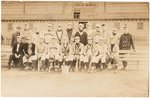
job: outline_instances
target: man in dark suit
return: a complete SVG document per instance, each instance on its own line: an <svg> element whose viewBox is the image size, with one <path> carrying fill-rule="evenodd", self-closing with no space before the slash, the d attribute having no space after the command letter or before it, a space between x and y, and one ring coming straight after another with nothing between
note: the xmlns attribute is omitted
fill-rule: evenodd
<svg viewBox="0 0 150 98"><path fill-rule="evenodd" d="M26 38L27 43L24 44L23 50L24 54L23 59L23 63L26 67L24 68L27 70L32 70L32 67L34 67L35 70L36 64L36 58L37 58L35 54L35 44L31 42L31 38ZM32 65L33 65L34 66L32 66Z"/></svg>
<svg viewBox="0 0 150 98"><path fill-rule="evenodd" d="M135 52L134 42L133 37L131 34L130 35L127 27L124 27L124 34L121 35L119 45L119 49L122 50L131 50L131 46L132 48ZM126 70L125 69L127 65L127 61L123 60L122 63L123 63L123 67L122 70Z"/></svg>
<svg viewBox="0 0 150 98"><path fill-rule="evenodd" d="M22 64L23 50L23 43L21 41L21 37L20 36L16 36L17 42L15 43L14 44L12 48L13 48L12 51L12 55L10 55L8 65L9 70L11 66L9 65L12 63L12 61L15 66L20 66L21 68Z"/></svg>
<svg viewBox="0 0 150 98"><path fill-rule="evenodd" d="M83 46L87 45L88 41L87 43L87 34L84 30L84 25L80 23L79 26L78 30L80 31L76 32L75 37L78 36L79 36L80 40L81 43L85 45Z"/></svg>
<svg viewBox="0 0 150 98"><path fill-rule="evenodd" d="M22 27L18 26L17 25L16 30L12 35L11 40L11 47L15 46L13 45L17 43L17 36L20 36L21 34L21 28Z"/></svg>

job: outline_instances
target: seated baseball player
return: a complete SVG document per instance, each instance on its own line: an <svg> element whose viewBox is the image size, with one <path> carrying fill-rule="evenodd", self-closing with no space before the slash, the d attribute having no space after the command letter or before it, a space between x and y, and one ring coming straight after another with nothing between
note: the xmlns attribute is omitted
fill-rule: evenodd
<svg viewBox="0 0 150 98"><path fill-rule="evenodd" d="M49 71L52 71L50 70L55 71L61 71L62 60L63 58L62 57L61 50L60 46L61 47L57 42L57 39L54 37L52 37L52 40L48 47L48 55L47 53L49 60L50 66L49 67Z"/></svg>
<svg viewBox="0 0 150 98"><path fill-rule="evenodd" d="M62 60L63 60L62 54L61 50L62 52L61 47L61 45L57 43L57 39L55 38L53 38L52 43L53 41L52 47L53 47L52 51L54 56L54 62L55 64L54 65L55 71L61 71Z"/></svg>
<svg viewBox="0 0 150 98"><path fill-rule="evenodd" d="M111 60L109 60L112 66L112 70L115 70L116 72L118 65L118 59L119 51L119 47L116 43L112 46L111 47L110 57L109 55L110 59Z"/></svg>
<svg viewBox="0 0 150 98"><path fill-rule="evenodd" d="M88 38L88 44L85 46L84 51L84 70L86 70L86 72L89 68L89 66L91 59L93 51L92 52L93 48L92 37L90 35Z"/></svg>
<svg viewBox="0 0 150 98"><path fill-rule="evenodd" d="M31 64L33 64L37 61L33 59L35 55L35 45L36 44L32 43L31 38L26 38L27 43L24 44L23 53L24 51L23 62L24 66L25 64L25 70L32 70L32 67L36 65L31 66L33 65Z"/></svg>
<svg viewBox="0 0 150 98"><path fill-rule="evenodd" d="M84 45L80 42L80 38L81 37L77 36L75 38L75 43L73 45L73 49L74 59L73 63L74 61L74 63L72 67L73 71L75 66L77 68L75 68L77 72L79 68L79 72L80 71L83 69L84 59L83 53L84 49ZM75 65L74 66L74 64L75 64Z"/></svg>
<svg viewBox="0 0 150 98"><path fill-rule="evenodd" d="M118 57L119 53L118 55L119 48L118 43L119 39L119 35L117 34L117 30L115 27L112 32L112 34L110 38L111 44L110 55L109 53L110 57L109 55L109 60L112 66L112 69L115 70L117 69L118 63Z"/></svg>
<svg viewBox="0 0 150 98"><path fill-rule="evenodd" d="M23 43L21 41L21 37L19 36L17 36L17 43L14 44L12 51L12 55L10 55L8 64L8 68L9 70L11 66L9 65L13 62L14 65L16 66L20 66L20 68L22 68L22 64L23 50Z"/></svg>
<svg viewBox="0 0 150 98"><path fill-rule="evenodd" d="M96 39L95 40L92 51L93 51L91 58L91 63L90 61L91 65L90 67L89 65L89 72L94 72L98 69L95 69L99 67L99 62L100 58L99 54L100 55L99 51L100 53L99 48L100 48L99 43L99 36L94 38Z"/></svg>
<svg viewBox="0 0 150 98"><path fill-rule="evenodd" d="M69 43L69 39L68 38L64 38L64 40L61 47L62 51L63 60L63 64L64 64L70 67L69 71L72 71L71 66L73 63L73 58L74 60L73 55L72 47Z"/></svg>
<svg viewBox="0 0 150 98"><path fill-rule="evenodd" d="M39 42L39 43L36 47L36 54L37 58L34 58L38 60L38 71L41 71L46 70L45 59L47 51L47 48L44 42L44 38L45 37L41 36Z"/></svg>
<svg viewBox="0 0 150 98"><path fill-rule="evenodd" d="M108 68L106 67L108 67L106 63L107 55L107 46L108 45L104 44L103 37L100 37L99 40L99 55L100 63L100 67L98 66L101 70L101 65L102 65L104 70Z"/></svg>

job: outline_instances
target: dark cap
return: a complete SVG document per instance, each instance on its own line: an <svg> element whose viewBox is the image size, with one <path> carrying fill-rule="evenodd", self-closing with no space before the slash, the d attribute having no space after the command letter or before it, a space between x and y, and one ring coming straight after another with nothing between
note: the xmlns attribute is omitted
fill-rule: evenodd
<svg viewBox="0 0 150 98"><path fill-rule="evenodd" d="M105 24L102 24L102 26L105 26Z"/></svg>

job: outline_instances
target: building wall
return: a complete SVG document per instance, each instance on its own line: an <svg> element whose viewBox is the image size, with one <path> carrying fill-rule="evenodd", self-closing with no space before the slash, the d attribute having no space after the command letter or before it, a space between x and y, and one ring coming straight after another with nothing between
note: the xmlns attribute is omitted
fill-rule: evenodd
<svg viewBox="0 0 150 98"><path fill-rule="evenodd" d="M81 19L137 19L141 18L144 19L148 19L148 16L149 6L147 2L32 2L18 2L12 1L14 2L9 2L3 1L2 4L2 19L5 20L13 20L11 19L18 20L23 20L21 19L28 20L35 20L42 19L40 20L53 19L74 19L73 14L75 11L79 11L80 13Z"/></svg>
<svg viewBox="0 0 150 98"><path fill-rule="evenodd" d="M128 28L129 28L129 32L135 36L135 38L141 37L145 39L148 39L149 21L149 13L148 15L149 8L149 4L146 2L45 2L47 1L39 2L18 2L12 1L14 2L3 1L2 4L2 33L9 41L12 33L12 29L19 25L23 27L24 23L30 23L32 27L37 26L41 31L45 31L47 28L47 24L51 22L54 26L54 30L56 30L56 27L59 22L63 25L63 29L65 30L67 25L67 23L71 22L75 25L74 26L76 32L78 25L78 23L82 21L89 22L92 26L93 29L95 29L95 24L97 23L101 23L99 24L105 23L110 32L116 26L121 28L117 31L122 34L124 25L127 24ZM74 19L74 12L76 12L77 11L81 12L80 13L80 19ZM140 24L144 27L142 29L138 29L138 24Z"/></svg>

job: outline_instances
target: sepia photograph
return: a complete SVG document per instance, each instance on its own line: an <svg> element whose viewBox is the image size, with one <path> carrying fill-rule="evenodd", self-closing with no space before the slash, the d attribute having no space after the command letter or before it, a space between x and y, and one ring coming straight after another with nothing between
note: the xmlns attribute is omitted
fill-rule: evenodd
<svg viewBox="0 0 150 98"><path fill-rule="evenodd" d="M20 0L16 1L2 0L1 3L1 96L4 97L148 97L149 95L149 2L132 2L126 1L122 2L86 1L42 1Z"/></svg>

